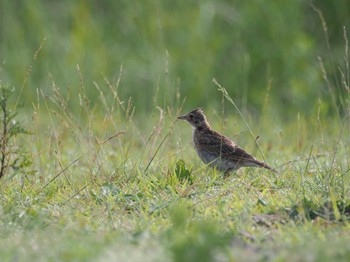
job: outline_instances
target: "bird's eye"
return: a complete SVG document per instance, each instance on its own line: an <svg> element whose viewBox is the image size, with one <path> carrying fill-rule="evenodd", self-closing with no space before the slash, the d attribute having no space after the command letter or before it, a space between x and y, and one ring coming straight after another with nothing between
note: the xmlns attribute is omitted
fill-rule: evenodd
<svg viewBox="0 0 350 262"><path fill-rule="evenodd" d="M191 115L190 113L189 118L192 119L193 117L192 113Z"/></svg>

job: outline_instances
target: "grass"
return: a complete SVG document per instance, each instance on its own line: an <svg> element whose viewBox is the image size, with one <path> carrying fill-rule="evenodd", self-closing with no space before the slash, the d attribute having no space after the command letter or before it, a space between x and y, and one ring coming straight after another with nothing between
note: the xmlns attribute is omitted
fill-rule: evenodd
<svg viewBox="0 0 350 262"><path fill-rule="evenodd" d="M136 110L129 101L122 101L110 86L100 91L100 104L93 107L84 94L84 87L81 85L80 108L78 114L69 110L67 98L55 88L51 97L39 92L31 114L23 115L23 124L29 127L32 134L19 137L17 143L28 149L33 162L34 175L28 172L3 178L1 185L1 230L0 251L3 261L141 261L235 261L260 260L327 261L331 260L346 261L350 258L349 233L350 201L349 188L348 131L338 119L322 118L317 107L314 115L310 120L299 115L285 124L266 115L259 120L240 111L243 121L238 114L225 117L207 108L208 116L214 128L232 137L256 156L261 158L255 139L249 133L259 134L259 146L269 164L279 169L278 174L259 169L242 169L225 180L217 171L206 168L198 159L190 145L191 129L186 123L174 121L182 108L156 108L149 114Z"/></svg>
<svg viewBox="0 0 350 262"><path fill-rule="evenodd" d="M2 29L8 36L1 47L5 55L1 68L1 78L17 86L16 96L8 102L20 123L28 132L12 137L11 150L21 149L27 164L15 170L10 169L0 182L0 261L350 261L350 244L349 108L349 76L347 31L344 26L345 51L339 64L339 45L333 53L326 23L321 11L313 6L314 14L298 12L305 5L292 1L283 7L272 3L238 4L234 6L227 2L199 4L190 9L186 3L164 4L107 2L98 6L88 1L69 5L35 1L30 5L25 5L18 17L15 4L4 3ZM220 173L207 167L200 161L191 145L191 128L187 123L175 121L178 114L186 112L200 102L213 128L237 141L243 148L279 171L275 173L260 169L244 168L224 179ZM313 15L319 16L326 40L326 53L309 33L300 30L302 17L314 20ZM237 10L237 20L223 19L227 10ZM266 24L265 13L278 19ZM79 18L90 27L79 27ZM233 61L223 65L222 59L228 57ZM26 48L12 48L19 43L24 43ZM318 58L318 63L314 52L324 54ZM320 89L322 77L325 83ZM113 33L117 26L119 34Z"/></svg>

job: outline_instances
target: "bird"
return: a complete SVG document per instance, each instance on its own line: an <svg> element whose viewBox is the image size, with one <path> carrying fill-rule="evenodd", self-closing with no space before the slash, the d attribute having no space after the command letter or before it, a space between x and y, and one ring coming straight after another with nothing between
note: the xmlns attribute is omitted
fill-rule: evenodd
<svg viewBox="0 0 350 262"><path fill-rule="evenodd" d="M193 128L193 141L194 147L200 159L206 164L222 172L223 171L225 177L232 171L236 171L242 167L259 167L271 170L271 171L278 172L265 163L258 160L239 146L229 138L213 130L210 125L202 109L197 108L186 114L178 116L178 119L185 120L191 124Z"/></svg>

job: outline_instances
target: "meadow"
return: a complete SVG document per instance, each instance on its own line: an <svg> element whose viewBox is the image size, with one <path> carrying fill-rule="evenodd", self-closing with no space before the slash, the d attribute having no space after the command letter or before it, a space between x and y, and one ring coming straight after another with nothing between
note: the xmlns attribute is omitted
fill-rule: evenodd
<svg viewBox="0 0 350 262"><path fill-rule="evenodd" d="M348 36L349 24L346 0L333 3L326 1L312 7L305 1L287 1L282 4L255 0L250 3L227 1L171 1L155 2L107 1L103 4L92 1L57 1L1 1L0 30L4 37L0 43L1 138L0 223L0 261L350 261L350 175L349 166L350 105ZM196 107L202 107L214 129L230 137L246 150L276 169L277 173L262 169L244 168L226 178L201 162L191 144L192 130L189 124L177 120L177 116Z"/></svg>

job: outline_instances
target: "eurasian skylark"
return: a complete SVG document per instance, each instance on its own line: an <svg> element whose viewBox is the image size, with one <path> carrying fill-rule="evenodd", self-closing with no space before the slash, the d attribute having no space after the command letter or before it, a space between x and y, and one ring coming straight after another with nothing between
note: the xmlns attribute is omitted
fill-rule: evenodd
<svg viewBox="0 0 350 262"><path fill-rule="evenodd" d="M216 170L223 171L226 176L229 172L237 170L242 167L262 167L274 171L276 171L267 165L267 164L257 160L254 157L238 146L231 140L227 137L211 129L204 113L201 109L194 109L194 110L177 118L179 119L188 121L194 127L193 136L193 141L195 149L198 155L203 162L210 165L212 167L216 167Z"/></svg>

